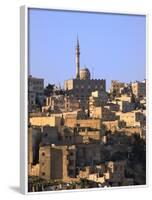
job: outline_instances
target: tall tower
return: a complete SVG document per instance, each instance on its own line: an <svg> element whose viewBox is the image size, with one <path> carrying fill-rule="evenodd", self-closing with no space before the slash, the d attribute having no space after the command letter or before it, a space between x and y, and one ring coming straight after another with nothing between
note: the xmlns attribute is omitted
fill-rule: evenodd
<svg viewBox="0 0 152 200"><path fill-rule="evenodd" d="M80 77L80 54L79 41L78 37L77 35L77 39L76 52L76 79L79 79Z"/></svg>

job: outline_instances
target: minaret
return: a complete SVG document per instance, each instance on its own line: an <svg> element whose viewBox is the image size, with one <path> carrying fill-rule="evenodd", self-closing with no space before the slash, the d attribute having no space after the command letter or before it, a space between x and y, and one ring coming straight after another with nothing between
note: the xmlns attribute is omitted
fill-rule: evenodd
<svg viewBox="0 0 152 200"><path fill-rule="evenodd" d="M80 54L79 41L78 37L77 35L77 39L76 52L76 79L79 79L80 77Z"/></svg>

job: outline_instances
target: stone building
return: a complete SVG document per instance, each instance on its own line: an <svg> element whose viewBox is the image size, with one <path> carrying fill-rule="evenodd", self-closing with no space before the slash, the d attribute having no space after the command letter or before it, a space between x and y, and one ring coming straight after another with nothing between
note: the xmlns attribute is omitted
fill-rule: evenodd
<svg viewBox="0 0 152 200"><path fill-rule="evenodd" d="M112 93L116 93L114 94L119 95L120 93L120 89L124 87L125 87L125 83L117 81L118 80L113 80L111 81L111 85L110 92Z"/></svg>
<svg viewBox="0 0 152 200"><path fill-rule="evenodd" d="M59 142L59 137L58 128L53 126L54 127L50 126L45 126L41 127L41 145L45 146L44 145L54 144L58 144Z"/></svg>
<svg viewBox="0 0 152 200"><path fill-rule="evenodd" d="M53 95L49 97L46 97L46 103L42 108L42 112L52 111L53 112L60 112L64 111L64 95Z"/></svg>
<svg viewBox="0 0 152 200"><path fill-rule="evenodd" d="M131 136L135 134L137 134L141 137L139 138L143 138L144 139L146 134L146 130L141 127L127 127L120 129L119 133L120 132L124 133L128 136Z"/></svg>
<svg viewBox="0 0 152 200"><path fill-rule="evenodd" d="M91 118L91 114L92 114L95 107L97 107L101 106L106 105L107 101L108 101L108 97L107 93L103 91L99 93L99 91L96 91L92 92L91 96L89 98L89 108L90 116Z"/></svg>
<svg viewBox="0 0 152 200"><path fill-rule="evenodd" d="M64 99L64 106L65 112L74 111L80 109L80 102L76 97L72 96L65 96Z"/></svg>
<svg viewBox="0 0 152 200"><path fill-rule="evenodd" d="M41 141L41 128L39 127L29 127L28 130L28 160L29 164L30 164L34 165L38 163L39 157L38 153L40 141Z"/></svg>
<svg viewBox="0 0 152 200"><path fill-rule="evenodd" d="M60 137L60 143L64 145L71 145L76 144L83 143L83 139L82 137L76 129L77 128L71 128L63 126L62 128L61 126L60 133L59 139Z"/></svg>
<svg viewBox="0 0 152 200"><path fill-rule="evenodd" d="M108 181L110 186L122 186L126 184L127 181L129 183L130 181L130 185L133 185L133 179L131 180L130 178L129 180L125 178L125 171L126 161L120 160L122 161L111 161L107 163L107 167L106 167L109 174L109 178ZM129 185L128 183L127 185Z"/></svg>
<svg viewBox="0 0 152 200"><path fill-rule="evenodd" d="M34 117L35 116L31 117L30 118L29 120L31 125L36 126L48 126L46 125L60 127L61 123L61 118L62 120L61 116L36 116Z"/></svg>
<svg viewBox="0 0 152 200"><path fill-rule="evenodd" d="M145 115L140 111L131 111L133 112L121 113L123 112L118 112L117 114L120 118L121 121L125 121L126 122L126 126L129 127L140 127L142 123L143 124L144 124L146 119Z"/></svg>
<svg viewBox="0 0 152 200"><path fill-rule="evenodd" d="M125 101L126 101L130 103L132 102L132 96L130 95L122 94L121 96L117 97L116 97L114 102Z"/></svg>
<svg viewBox="0 0 152 200"><path fill-rule="evenodd" d="M125 112L130 112L134 110L135 108L135 104L128 101L119 101L117 102L120 106L120 111Z"/></svg>
<svg viewBox="0 0 152 200"><path fill-rule="evenodd" d="M87 166L80 170L79 173L78 177L93 181L100 184L102 187L107 186L118 186L133 185L134 181L133 178L126 178L125 173L126 162L122 160L118 161L110 161L106 163L102 163L99 165L91 166Z"/></svg>
<svg viewBox="0 0 152 200"><path fill-rule="evenodd" d="M107 108L111 111L115 111L115 112L119 111L120 107L121 106L117 103L108 103L103 107Z"/></svg>
<svg viewBox="0 0 152 200"><path fill-rule="evenodd" d="M80 109L80 101L75 97L71 95L72 96L58 95L52 95L54 96L47 97L46 100L46 105L42 107L42 112L44 112L59 113L66 112L75 111L79 109Z"/></svg>
<svg viewBox="0 0 152 200"><path fill-rule="evenodd" d="M146 81L141 82L137 81L135 83L134 81L131 85L133 94L137 97L138 97L142 98L146 96Z"/></svg>
<svg viewBox="0 0 152 200"><path fill-rule="evenodd" d="M78 177L93 181L97 183L99 183L103 185L103 187L106 181L105 176L104 174L106 170L105 169L105 165L100 164L102 165L97 165L93 167L91 166L87 166L82 169L84 170L80 170Z"/></svg>
<svg viewBox="0 0 152 200"><path fill-rule="evenodd" d="M87 68L80 69L80 51L79 42L77 39L76 54L76 78L68 80L67 79L64 83L64 88L66 92L68 95L72 95L78 99L79 99L83 108L87 108L88 100L88 99L92 92L96 90L99 91L105 91L106 89L106 81L103 79L91 79L91 77L89 69Z"/></svg>
<svg viewBox="0 0 152 200"><path fill-rule="evenodd" d="M81 169L82 167L89 166L93 166L98 164L101 163L101 162L103 158L102 151L101 152L102 148L102 144L101 146L100 143L90 143L88 144L81 144L77 145L76 160L77 169Z"/></svg>
<svg viewBox="0 0 152 200"><path fill-rule="evenodd" d="M39 152L40 162L40 177L44 179L48 180L52 179L53 180L59 179L57 180L65 180L69 177L75 177L75 173L76 157L75 145L69 147L67 146L62 146L48 145L50 146L45 146L41 147Z"/></svg>
<svg viewBox="0 0 152 200"><path fill-rule="evenodd" d="M40 128L36 127L29 127L28 130L28 175L35 176L39 176L39 163L38 165L39 159L39 147L41 136L41 132Z"/></svg>
<svg viewBox="0 0 152 200"><path fill-rule="evenodd" d="M77 109L79 110L65 112L59 113L53 113L49 114L51 118L52 117L60 117L61 119L62 121L62 119L71 118L82 119L86 118L86 113L84 112L80 109Z"/></svg>
<svg viewBox="0 0 152 200"><path fill-rule="evenodd" d="M115 120L113 121L105 121L101 122L107 127L105 129L108 131L114 132L119 129L122 128L126 127L126 122L125 121Z"/></svg>
<svg viewBox="0 0 152 200"><path fill-rule="evenodd" d="M91 128L87 128L83 127L85 128L80 128L78 129L79 133L79 134L83 139L83 143L88 143L97 141L101 141L102 135L101 136L101 131L99 130L94 130L92 129L91 131Z"/></svg>
<svg viewBox="0 0 152 200"><path fill-rule="evenodd" d="M99 106L101 107L94 107L93 112L92 110L92 114L91 112L90 115L92 118L98 118L102 120L103 121L112 121L116 120L116 116L114 111L111 111L107 108L103 106Z"/></svg>
<svg viewBox="0 0 152 200"><path fill-rule="evenodd" d="M37 105L42 106L44 102L44 79L33 77L30 75L28 78L28 102L29 112L31 112L34 107L35 109L35 105Z"/></svg>
<svg viewBox="0 0 152 200"><path fill-rule="evenodd" d="M92 129L97 130L101 130L102 124L101 120L99 119L89 119L91 118L87 119L83 119L71 118L66 118L65 121L65 126L75 128L82 128L80 127L85 128L83 127Z"/></svg>

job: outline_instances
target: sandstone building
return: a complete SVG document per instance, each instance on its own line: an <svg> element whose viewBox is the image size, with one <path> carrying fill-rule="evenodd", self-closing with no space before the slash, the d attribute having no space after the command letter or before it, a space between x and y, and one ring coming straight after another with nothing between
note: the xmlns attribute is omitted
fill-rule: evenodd
<svg viewBox="0 0 152 200"><path fill-rule="evenodd" d="M135 83L134 81L131 85L132 87L132 91L135 96L138 97L142 98L146 96L146 81L141 82L137 81Z"/></svg>
<svg viewBox="0 0 152 200"><path fill-rule="evenodd" d="M41 177L47 180L54 179L66 180L69 177L75 177L75 167L76 157L75 146L69 146L71 147L65 146L58 146L52 145L50 146L45 146L40 148L40 177Z"/></svg>
<svg viewBox="0 0 152 200"><path fill-rule="evenodd" d="M43 79L32 77L31 74L28 78L28 107L29 111L33 111L31 110L34 109L36 105L42 106L44 102L44 79Z"/></svg>

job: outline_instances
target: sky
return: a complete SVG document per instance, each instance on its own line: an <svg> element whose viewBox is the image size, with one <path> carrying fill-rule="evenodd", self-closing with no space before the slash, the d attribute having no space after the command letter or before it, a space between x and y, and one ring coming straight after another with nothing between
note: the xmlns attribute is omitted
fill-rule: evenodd
<svg viewBox="0 0 152 200"><path fill-rule="evenodd" d="M82 69L85 65L90 70L92 78L102 79L106 79L107 90L110 86L111 80L117 80L125 82L137 81L141 81L146 78L146 17L143 15L131 15L98 13L63 11L40 9L29 9L29 26L28 35L29 39L28 46L29 46L28 50L29 58L28 62L29 68L29 72L32 76L46 79L45 80L45 86L49 83L63 86L64 81L76 77L75 51L77 36L79 37L80 49L80 65Z"/></svg>

